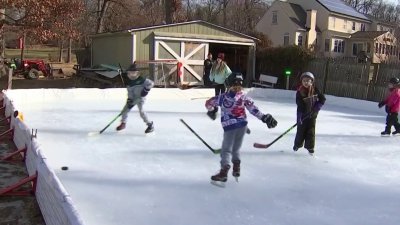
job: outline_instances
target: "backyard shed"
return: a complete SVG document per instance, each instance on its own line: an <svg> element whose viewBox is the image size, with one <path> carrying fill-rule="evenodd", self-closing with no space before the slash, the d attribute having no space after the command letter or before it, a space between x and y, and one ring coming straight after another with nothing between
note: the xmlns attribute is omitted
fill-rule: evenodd
<svg viewBox="0 0 400 225"><path fill-rule="evenodd" d="M208 53L212 52L214 61L219 52L225 53L225 60L233 72L241 72L245 77L246 83L249 85L254 78L255 68L255 62L256 38L210 23L203 21L192 21L187 22L138 28L115 32L98 34L92 36L91 62L92 67L96 65L105 64L117 66L120 64L124 69L133 62L137 62L140 67L155 81L156 85L164 85L168 86L177 84L200 85L203 83L203 65Z"/></svg>

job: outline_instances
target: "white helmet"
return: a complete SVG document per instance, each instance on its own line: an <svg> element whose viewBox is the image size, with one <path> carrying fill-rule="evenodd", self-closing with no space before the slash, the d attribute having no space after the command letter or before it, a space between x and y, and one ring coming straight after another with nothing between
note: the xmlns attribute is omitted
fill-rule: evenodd
<svg viewBox="0 0 400 225"><path fill-rule="evenodd" d="M311 78L314 82L314 78L315 79L313 74L310 72L305 72L301 74L300 79L301 81L304 77L308 77Z"/></svg>

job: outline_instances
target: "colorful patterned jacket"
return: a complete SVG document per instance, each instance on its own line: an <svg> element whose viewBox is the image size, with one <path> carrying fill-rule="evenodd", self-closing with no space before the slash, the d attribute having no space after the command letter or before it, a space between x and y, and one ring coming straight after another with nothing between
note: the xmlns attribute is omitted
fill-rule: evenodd
<svg viewBox="0 0 400 225"><path fill-rule="evenodd" d="M238 92L229 91L229 92L213 97L206 101L205 105L207 110L211 111L215 109L215 107L221 107L221 123L223 127L224 131L226 131L238 128L247 126L247 120L246 109L254 116L261 120L261 119L264 114L260 111L259 111L258 107L254 105L254 101L249 97L246 96L242 91Z"/></svg>

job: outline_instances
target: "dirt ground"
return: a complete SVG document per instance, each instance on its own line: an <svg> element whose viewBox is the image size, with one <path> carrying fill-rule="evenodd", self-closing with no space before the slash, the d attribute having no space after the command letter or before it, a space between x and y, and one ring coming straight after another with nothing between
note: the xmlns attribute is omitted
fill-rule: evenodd
<svg viewBox="0 0 400 225"><path fill-rule="evenodd" d="M0 196L0 225L45 225L45 223L34 195L28 196ZM74 87L75 83L72 69L67 68L60 71L55 71L52 79L44 78L40 78L36 80L28 80L21 77L13 77L12 89L24 89L47 88L70 88ZM5 188L27 177L28 175L24 162L20 160L16 162L11 162L0 160L0 191ZM0 159L12 152L15 151L15 145L9 140L0 139ZM2 77L0 80L0 89L6 89L8 82L7 77ZM4 132L8 128L5 122L0 122L0 132ZM29 190L30 186L28 185L24 185L21 190ZM0 111L0 121L4 118L4 111Z"/></svg>

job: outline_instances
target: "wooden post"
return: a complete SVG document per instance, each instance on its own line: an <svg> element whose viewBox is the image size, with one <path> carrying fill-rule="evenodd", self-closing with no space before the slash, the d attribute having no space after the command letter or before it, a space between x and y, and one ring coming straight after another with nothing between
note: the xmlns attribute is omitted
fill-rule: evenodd
<svg viewBox="0 0 400 225"><path fill-rule="evenodd" d="M22 38L22 42L21 55L21 62L22 64L22 60L24 59L24 54L25 44L26 38L26 34L24 33Z"/></svg>
<svg viewBox="0 0 400 225"><path fill-rule="evenodd" d="M8 70L8 83L7 88L8 90L12 89L13 72L13 70L14 69L10 68Z"/></svg>

